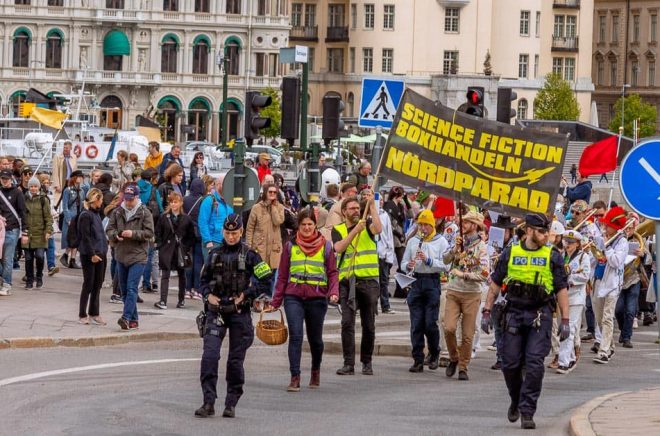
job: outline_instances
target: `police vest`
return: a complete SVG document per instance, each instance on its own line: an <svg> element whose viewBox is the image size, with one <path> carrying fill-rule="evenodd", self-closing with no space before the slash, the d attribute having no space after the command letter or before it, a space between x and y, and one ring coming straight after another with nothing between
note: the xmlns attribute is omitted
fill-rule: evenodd
<svg viewBox="0 0 660 436"><path fill-rule="evenodd" d="M358 278L379 278L379 266L376 242L370 236L366 228L362 232L358 234L348 246L344 252L342 261L339 267L339 279L341 280L348 277L352 273ZM348 230L346 224L342 223L334 227L344 240L348 234ZM353 246L357 240L357 247ZM352 255L356 251L355 256Z"/></svg>
<svg viewBox="0 0 660 436"><path fill-rule="evenodd" d="M290 263L290 281L293 283L307 284L317 286L327 286L327 277L325 267L325 245L317 253L312 256L308 256L302 251L298 245L293 244L291 248Z"/></svg>
<svg viewBox="0 0 660 436"><path fill-rule="evenodd" d="M524 249L518 243L511 246L511 251L508 266L507 281L516 281L525 284L534 285L536 284L544 286L547 294L551 294L553 290L553 278L552 271L550 266L552 247L548 246L544 246L537 250L533 251L528 251Z"/></svg>

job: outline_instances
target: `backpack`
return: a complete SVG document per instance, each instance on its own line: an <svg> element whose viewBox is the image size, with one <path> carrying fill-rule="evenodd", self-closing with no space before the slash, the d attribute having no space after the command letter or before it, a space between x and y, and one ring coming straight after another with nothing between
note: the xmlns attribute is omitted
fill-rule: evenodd
<svg viewBox="0 0 660 436"><path fill-rule="evenodd" d="M149 199L146 205L147 208L151 213L153 217L153 222L157 222L160 216L161 212L160 207L157 200L156 194L156 190L154 186L151 186L151 190Z"/></svg>
<svg viewBox="0 0 660 436"><path fill-rule="evenodd" d="M81 239L79 230L78 229L78 222L79 218L84 211L84 210L73 217L69 224L66 237L68 248L78 249Z"/></svg>

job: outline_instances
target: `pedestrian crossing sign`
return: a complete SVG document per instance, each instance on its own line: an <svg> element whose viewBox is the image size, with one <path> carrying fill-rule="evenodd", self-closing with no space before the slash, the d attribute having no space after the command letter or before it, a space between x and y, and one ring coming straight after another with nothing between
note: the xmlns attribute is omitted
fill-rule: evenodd
<svg viewBox="0 0 660 436"><path fill-rule="evenodd" d="M405 83L403 79L395 79L363 78L361 95L360 114L358 121L359 127L374 128L379 126L386 129L392 128L394 118L405 87Z"/></svg>

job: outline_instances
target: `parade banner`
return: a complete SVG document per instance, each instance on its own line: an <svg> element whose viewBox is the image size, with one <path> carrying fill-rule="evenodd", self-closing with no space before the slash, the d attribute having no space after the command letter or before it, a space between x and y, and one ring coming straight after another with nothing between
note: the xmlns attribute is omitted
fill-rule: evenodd
<svg viewBox="0 0 660 436"><path fill-rule="evenodd" d="M552 215L559 188L568 140L568 136L513 126L467 115L436 103L406 88L389 135L380 166L380 175L405 185L418 187L436 194L482 207L487 206L519 217L530 211Z"/></svg>

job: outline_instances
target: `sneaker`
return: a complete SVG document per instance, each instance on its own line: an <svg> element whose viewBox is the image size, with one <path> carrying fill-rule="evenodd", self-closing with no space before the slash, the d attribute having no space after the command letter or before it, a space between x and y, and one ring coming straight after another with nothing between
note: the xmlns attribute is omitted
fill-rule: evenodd
<svg viewBox="0 0 660 436"><path fill-rule="evenodd" d="M153 292L152 288L148 285L143 285L141 289L141 292L144 293L151 293Z"/></svg>
<svg viewBox="0 0 660 436"><path fill-rule="evenodd" d="M457 360L456 362L450 361L450 362L446 369L446 373L445 371L447 377L453 377L456 371L458 364Z"/></svg>
<svg viewBox="0 0 660 436"><path fill-rule="evenodd" d="M25 287L25 289L33 289L33 287L34 287L32 282L26 282Z"/></svg>
<svg viewBox="0 0 660 436"><path fill-rule="evenodd" d="M467 370L461 370L459 371L458 380L464 381L468 381L469 380L469 376L468 375Z"/></svg>
<svg viewBox="0 0 660 436"><path fill-rule="evenodd" d="M507 412L507 417L510 423L511 422L515 422L519 419L520 413L519 414L518 404L516 403L511 402L509 408Z"/></svg>
<svg viewBox="0 0 660 436"><path fill-rule="evenodd" d="M559 374L567 374L569 371L569 367L567 366L561 365L560 364L556 370L556 372Z"/></svg>
<svg viewBox="0 0 660 436"><path fill-rule="evenodd" d="M23 276L21 280L23 281L21 282L27 282L27 277L25 276Z"/></svg>
<svg viewBox="0 0 660 436"><path fill-rule="evenodd" d="M167 306L165 302L161 301L154 303L154 307L155 307L162 310L167 310Z"/></svg>
<svg viewBox="0 0 660 436"><path fill-rule="evenodd" d="M610 359L611 360L615 353L614 349L611 349L608 355L608 359Z"/></svg>
<svg viewBox="0 0 660 436"><path fill-rule="evenodd" d="M591 349L590 349L592 353L598 353L600 347L600 343L599 342L595 342Z"/></svg>
<svg viewBox="0 0 660 436"><path fill-rule="evenodd" d="M38 289L42 289L43 287L43 280L41 279L37 279L36 282L36 288Z"/></svg>
<svg viewBox="0 0 660 436"><path fill-rule="evenodd" d="M184 300L182 300L178 302L176 307L179 308L185 308L185 304Z"/></svg>
<svg viewBox="0 0 660 436"><path fill-rule="evenodd" d="M0 290L0 296L9 296L11 295L11 291L10 290L3 287Z"/></svg>
<svg viewBox="0 0 660 436"><path fill-rule="evenodd" d="M60 269L59 268L58 266L54 266L48 269L48 274L49 276L53 276L53 275L58 273Z"/></svg>
<svg viewBox="0 0 660 436"><path fill-rule="evenodd" d="M190 291L186 291L184 297L187 299L192 299L192 292Z"/></svg>
<svg viewBox="0 0 660 436"><path fill-rule="evenodd" d="M632 328L634 329L638 329L638 319L636 318L633 319L633 324Z"/></svg>
<svg viewBox="0 0 660 436"><path fill-rule="evenodd" d="M70 259L68 267L72 269L81 269L81 268L77 263L75 259Z"/></svg>
<svg viewBox="0 0 660 436"><path fill-rule="evenodd" d="M130 327L129 325L129 321L125 319L122 316L117 322L121 329L121 330L128 331Z"/></svg>
<svg viewBox="0 0 660 436"><path fill-rule="evenodd" d="M608 356L602 355L598 356L593 359L594 363L602 364L606 364L610 361L609 360Z"/></svg>
<svg viewBox="0 0 660 436"><path fill-rule="evenodd" d="M558 359L558 355L555 355L553 359L550 364L549 363L547 367L550 369L557 369L559 366Z"/></svg>
<svg viewBox="0 0 660 436"><path fill-rule="evenodd" d="M497 351L497 349L496 345L492 344L492 345L487 346L487 350L490 351Z"/></svg>
<svg viewBox="0 0 660 436"><path fill-rule="evenodd" d="M582 342L589 342L595 339L594 335L592 333L588 332L588 333L584 335L580 338Z"/></svg>
<svg viewBox="0 0 660 436"><path fill-rule="evenodd" d="M115 304L123 304L123 302L120 296L115 294L112 294L109 302Z"/></svg>
<svg viewBox="0 0 660 436"><path fill-rule="evenodd" d="M396 314L396 311L390 308L385 308L387 309L383 309L382 312L384 314Z"/></svg>
<svg viewBox="0 0 660 436"><path fill-rule="evenodd" d="M521 428L524 429L535 429L536 427L535 423L532 416L528 416L522 415L521 420Z"/></svg>
<svg viewBox="0 0 660 436"><path fill-rule="evenodd" d="M60 260L61 264L65 267L69 267L69 260L68 253L65 253L61 255Z"/></svg>
<svg viewBox="0 0 660 436"><path fill-rule="evenodd" d="M571 361L568 367L568 371L569 373L573 370L574 370L577 365L577 361Z"/></svg>
<svg viewBox="0 0 660 436"><path fill-rule="evenodd" d="M191 291L192 299L200 301L203 300L202 294L196 291Z"/></svg>
<svg viewBox="0 0 660 436"><path fill-rule="evenodd" d="M477 351L476 350L472 350L471 357L471 359L475 359L477 355Z"/></svg>
<svg viewBox="0 0 660 436"><path fill-rule="evenodd" d="M502 367L500 362L495 362L490 368L493 370L501 370Z"/></svg>
<svg viewBox="0 0 660 436"><path fill-rule="evenodd" d="M624 348L628 348L632 349L633 347L633 345L631 341L623 341L622 347Z"/></svg>
<svg viewBox="0 0 660 436"><path fill-rule="evenodd" d="M135 330L139 329L139 325L138 321L129 321L129 330Z"/></svg>
<svg viewBox="0 0 660 436"><path fill-rule="evenodd" d="M450 359L446 357L440 357L439 362L439 367L447 368L448 367L450 363Z"/></svg>
<svg viewBox="0 0 660 436"><path fill-rule="evenodd" d="M155 293L159 291L158 290L159 288L157 283L152 283L151 287L153 292Z"/></svg>
<svg viewBox="0 0 660 436"><path fill-rule="evenodd" d="M339 375L354 375L354 366L350 365L344 365L344 366L336 371L336 374Z"/></svg>

